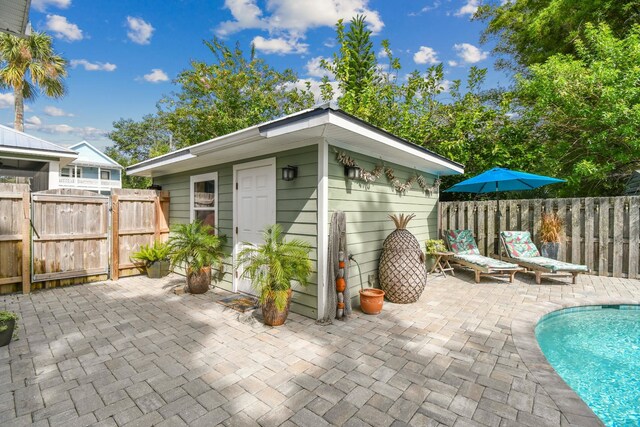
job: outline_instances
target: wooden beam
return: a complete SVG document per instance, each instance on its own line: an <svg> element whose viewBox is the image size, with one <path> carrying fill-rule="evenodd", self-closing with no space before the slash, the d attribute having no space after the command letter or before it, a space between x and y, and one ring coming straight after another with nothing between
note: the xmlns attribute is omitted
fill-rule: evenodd
<svg viewBox="0 0 640 427"><path fill-rule="evenodd" d="M33 200L39 202L71 203L94 204L107 204L108 198L97 196L93 197L93 196L64 195L53 195L33 194Z"/></svg>
<svg viewBox="0 0 640 427"><path fill-rule="evenodd" d="M123 230L118 231L119 236L134 235L136 235L155 234L155 228L147 228L143 229Z"/></svg>
<svg viewBox="0 0 640 427"><path fill-rule="evenodd" d="M111 274L111 280L119 280L119 237L120 233L119 226L119 196L113 193L112 198L112 245L111 243L112 251Z"/></svg>
<svg viewBox="0 0 640 427"><path fill-rule="evenodd" d="M103 274L107 274L107 268L99 268L90 269L82 270L73 270L62 272L56 272L40 274L34 274L33 282L68 279L80 277L90 276Z"/></svg>
<svg viewBox="0 0 640 427"><path fill-rule="evenodd" d="M71 234L59 235L42 235L39 237L34 237L33 240L34 242L57 241L66 241L85 240L89 240L108 239L108 233L90 234Z"/></svg>
<svg viewBox="0 0 640 427"><path fill-rule="evenodd" d="M162 211L160 201L160 197L156 195L154 202L155 209L154 211L155 215L154 220L154 240L159 242L160 238L160 220L162 215Z"/></svg>
<svg viewBox="0 0 640 427"><path fill-rule="evenodd" d="M24 294L29 294L31 289L31 215L30 192L24 192L22 198L23 210L22 233L22 290Z"/></svg>
<svg viewBox="0 0 640 427"><path fill-rule="evenodd" d="M0 285L4 285L8 284L19 283L23 282L23 276L13 276L15 277L10 277L0 278Z"/></svg>
<svg viewBox="0 0 640 427"><path fill-rule="evenodd" d="M17 241L21 241L23 238L23 233L19 234L9 235L0 235L0 242L6 242Z"/></svg>

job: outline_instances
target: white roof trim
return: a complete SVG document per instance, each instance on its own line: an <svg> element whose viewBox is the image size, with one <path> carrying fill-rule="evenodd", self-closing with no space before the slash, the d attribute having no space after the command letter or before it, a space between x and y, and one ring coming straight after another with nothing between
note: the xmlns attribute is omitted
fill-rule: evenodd
<svg viewBox="0 0 640 427"><path fill-rule="evenodd" d="M85 140L70 146L69 149L73 150L77 147L84 145L88 147L97 154L110 164L117 168L123 169L123 167L100 150ZM86 164L92 165L97 163L87 163ZM80 162L76 162L76 164L81 164Z"/></svg>
<svg viewBox="0 0 640 427"><path fill-rule="evenodd" d="M356 132L366 137L386 145L394 149L405 152L409 154L430 162L435 163L449 169L459 173L464 173L464 168L455 166L449 162L437 156L405 143L400 142L391 137L385 135L380 132L362 125L356 122L340 116L331 111L329 113L329 122L342 128Z"/></svg>

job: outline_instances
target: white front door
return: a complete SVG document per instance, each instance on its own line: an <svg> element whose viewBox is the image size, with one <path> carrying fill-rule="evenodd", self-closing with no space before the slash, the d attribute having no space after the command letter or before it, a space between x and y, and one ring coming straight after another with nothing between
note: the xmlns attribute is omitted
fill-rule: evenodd
<svg viewBox="0 0 640 427"><path fill-rule="evenodd" d="M235 246L236 256L246 244L263 244L263 231L266 226L276 224L276 204L275 159L268 160L255 162L234 166L236 188L234 205L236 209L235 217L236 223ZM235 279L235 287L237 291L255 294L248 279L242 277L243 270L241 265L237 265L237 272Z"/></svg>

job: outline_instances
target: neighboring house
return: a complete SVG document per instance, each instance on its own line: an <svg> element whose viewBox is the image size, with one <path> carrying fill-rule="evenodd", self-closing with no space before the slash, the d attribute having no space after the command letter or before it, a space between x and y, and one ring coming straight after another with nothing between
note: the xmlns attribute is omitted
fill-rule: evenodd
<svg viewBox="0 0 640 427"><path fill-rule="evenodd" d="M629 179L625 187L623 195L629 196L636 195L640 195L640 170L634 170L631 174Z"/></svg>
<svg viewBox="0 0 640 427"><path fill-rule="evenodd" d="M101 194L110 194L112 188L122 188L121 180L123 167L86 141L83 141L68 148L78 152L78 157L68 165L60 169L59 187L64 188L74 188L92 191L95 191Z"/></svg>
<svg viewBox="0 0 640 427"><path fill-rule="evenodd" d="M75 151L65 148L8 127L0 125L0 182L30 183L32 192L58 188L60 169L65 167L79 156Z"/></svg>
<svg viewBox="0 0 640 427"><path fill-rule="evenodd" d="M188 222L197 218L217 226L219 232L228 236L228 250L234 255L219 286L228 290L252 293L249 282L242 278L241 267L234 262L243 242L259 243L264 225L280 223L288 238L301 238L311 244L315 272L307 289L295 289L291 310L315 319L323 315L327 292L335 289L335 277L326 277L329 226L331 214L338 209L346 212L349 251L360 264L365 288L372 276L375 280L383 241L395 227L387 214L396 213L415 213L416 217L407 227L420 241L437 236L437 211L438 191L431 194L415 184L405 193L396 191L384 174L369 184L345 176L345 166L338 160L337 153L345 153L368 172L383 162L402 183L417 173L423 178L423 185L432 185L440 176L463 173L463 166L386 132L329 105L324 105L264 124L248 128L133 165L126 170L129 174L148 177L171 194L170 217L171 223ZM357 297L360 281L357 269L352 265L349 282L354 305L358 305ZM283 169L289 166L297 167L297 177L289 181L282 179Z"/></svg>

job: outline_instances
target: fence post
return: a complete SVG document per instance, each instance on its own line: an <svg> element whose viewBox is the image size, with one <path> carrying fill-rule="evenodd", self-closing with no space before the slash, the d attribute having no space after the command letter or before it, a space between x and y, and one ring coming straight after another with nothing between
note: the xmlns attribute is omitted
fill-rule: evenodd
<svg viewBox="0 0 640 427"><path fill-rule="evenodd" d="M112 252L111 275L111 280L119 280L119 211L119 206L118 195L112 194L112 240Z"/></svg>
<svg viewBox="0 0 640 427"><path fill-rule="evenodd" d="M30 293L31 281L31 270L30 266L31 260L31 220L30 197L30 192L23 192L22 197L23 212L22 233L22 292L26 294Z"/></svg>

